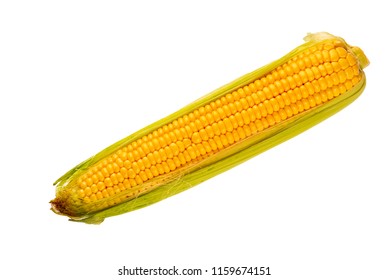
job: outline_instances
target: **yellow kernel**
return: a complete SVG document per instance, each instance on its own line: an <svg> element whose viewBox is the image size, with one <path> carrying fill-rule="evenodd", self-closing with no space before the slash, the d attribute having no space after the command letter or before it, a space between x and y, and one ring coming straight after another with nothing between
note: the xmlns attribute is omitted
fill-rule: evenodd
<svg viewBox="0 0 389 280"><path fill-rule="evenodd" d="M101 171L99 171L96 173L98 180L99 181L105 180L103 179L105 178Z"/></svg>
<svg viewBox="0 0 389 280"><path fill-rule="evenodd" d="M107 193L108 191L109 196L113 196L115 193L113 188L112 187L108 187L110 188L107 188Z"/></svg>
<svg viewBox="0 0 389 280"><path fill-rule="evenodd" d="M253 84L255 83L250 83L249 86L250 91L253 93L257 91L257 89L255 85Z"/></svg>
<svg viewBox="0 0 389 280"><path fill-rule="evenodd" d="M279 123L281 120L280 114L278 112L274 112L273 116L276 123Z"/></svg>
<svg viewBox="0 0 389 280"><path fill-rule="evenodd" d="M240 140L240 139L244 139L246 137L244 129L242 127L238 127L236 131L235 129L233 133L234 137L234 138L236 142ZM237 136L235 134L236 132Z"/></svg>
<svg viewBox="0 0 389 280"><path fill-rule="evenodd" d="M342 84L343 85L339 85L339 93L342 94L346 92L347 90L346 86Z"/></svg>
<svg viewBox="0 0 389 280"><path fill-rule="evenodd" d="M206 135L207 133L208 138L213 138L214 136L214 132L211 126L207 126L205 129Z"/></svg>
<svg viewBox="0 0 389 280"><path fill-rule="evenodd" d="M116 176L118 183L124 182L122 181L125 179L122 175L121 173L117 173Z"/></svg>
<svg viewBox="0 0 389 280"><path fill-rule="evenodd" d="M293 69L288 65L287 64L284 68L284 69L289 77L290 74L291 75L293 75Z"/></svg>
<svg viewBox="0 0 389 280"><path fill-rule="evenodd" d="M245 137L243 137L241 138L249 137L252 133L256 131L257 130L254 130L252 129L256 127L252 124L254 123L251 123L248 125L243 126L243 129Z"/></svg>
<svg viewBox="0 0 389 280"><path fill-rule="evenodd" d="M217 108L217 110L216 110L221 119L225 118L226 114L226 112L221 108ZM200 128L199 129L203 128L203 126Z"/></svg>
<svg viewBox="0 0 389 280"><path fill-rule="evenodd" d="M263 90L259 91L258 90L257 94L259 98L260 101L262 102L266 100L266 96L264 92L263 91Z"/></svg>
<svg viewBox="0 0 389 280"><path fill-rule="evenodd" d="M313 95L314 100L316 105L320 105L322 102L320 95L321 94L317 94L317 93Z"/></svg>
<svg viewBox="0 0 389 280"><path fill-rule="evenodd" d="M279 107L279 108L283 108L285 105L285 103L282 97L283 96L277 96L275 99Z"/></svg>
<svg viewBox="0 0 389 280"><path fill-rule="evenodd" d="M287 79L292 77L288 76L287 78L281 80L281 82L283 90L280 92L288 91L290 89L290 85L287 80Z"/></svg>
<svg viewBox="0 0 389 280"><path fill-rule="evenodd" d="M256 80L255 79L254 84L257 89L257 91L258 91L262 90L263 86L262 82L260 81L262 80Z"/></svg>
<svg viewBox="0 0 389 280"><path fill-rule="evenodd" d="M136 184L138 184L139 185L143 183L143 181L140 176L141 175L136 175L135 180Z"/></svg>
<svg viewBox="0 0 389 280"><path fill-rule="evenodd" d="M314 88L310 82L309 82L304 86L300 87L295 93L296 97L296 100L301 100L302 98L306 98L311 94L313 94L314 90Z"/></svg>
<svg viewBox="0 0 389 280"><path fill-rule="evenodd" d="M352 80L352 84L355 85L359 82L360 78L359 80L359 77L355 76Z"/></svg>
<svg viewBox="0 0 389 280"><path fill-rule="evenodd" d="M306 68L308 68L312 66L312 63L308 56L304 56L303 59L304 63Z"/></svg>
<svg viewBox="0 0 389 280"><path fill-rule="evenodd" d="M310 53L309 58L313 66L317 66L319 63L319 61L318 61L316 56L313 54L311 54Z"/></svg>
<svg viewBox="0 0 389 280"><path fill-rule="evenodd" d="M314 94L315 90L314 85L313 87L312 83L306 83L304 88L308 91L309 95L310 95Z"/></svg>
<svg viewBox="0 0 389 280"><path fill-rule="evenodd" d="M355 76L359 75L359 67L357 64L352 67L352 68Z"/></svg>
<svg viewBox="0 0 389 280"><path fill-rule="evenodd" d="M266 99L269 99L273 97L273 95L269 88L267 87L266 86L263 90L264 95L265 93Z"/></svg>
<svg viewBox="0 0 389 280"><path fill-rule="evenodd" d="M139 176L142 180L143 182L148 180L148 176L147 176L145 171L141 171L139 174Z"/></svg>
<svg viewBox="0 0 389 280"><path fill-rule="evenodd" d="M151 171L149 170L151 169L147 169L144 171L148 179L152 179L154 177Z"/></svg>
<svg viewBox="0 0 389 280"><path fill-rule="evenodd" d="M101 193L103 196L104 197L106 198L110 196L109 195L106 189L104 190L102 190Z"/></svg>
<svg viewBox="0 0 389 280"><path fill-rule="evenodd" d="M334 45L331 43L326 43L326 45L325 43L323 47L324 49L325 50L330 50L334 48Z"/></svg>
<svg viewBox="0 0 389 280"><path fill-rule="evenodd" d="M271 98L273 99L270 99L270 103L274 111L278 111L279 109L279 105L275 98Z"/></svg>
<svg viewBox="0 0 389 280"><path fill-rule="evenodd" d="M248 108L247 113L249 117L250 121L250 122L255 121L256 117L257 106L255 104L255 109L254 107L250 108ZM260 115L259 116L260 118Z"/></svg>
<svg viewBox="0 0 389 280"><path fill-rule="evenodd" d="M92 191L90 187L86 187L84 191L84 192L86 196L90 196L92 193Z"/></svg>
<svg viewBox="0 0 389 280"><path fill-rule="evenodd" d="M245 124L249 124L250 122L250 117L247 111L245 110L244 109L241 113L244 123Z"/></svg>
<svg viewBox="0 0 389 280"><path fill-rule="evenodd" d="M320 92L320 85L318 81L319 80L313 80L315 81L311 81L313 82L311 83L314 89L314 92Z"/></svg>
<svg viewBox="0 0 389 280"><path fill-rule="evenodd" d="M166 146L168 147L164 147L166 148L164 149L166 153L167 158L172 158L174 155L172 150L170 146Z"/></svg>
<svg viewBox="0 0 389 280"><path fill-rule="evenodd" d="M216 144L218 149L222 149L223 147L223 145L219 136L215 136L212 140L214 140Z"/></svg>
<svg viewBox="0 0 389 280"><path fill-rule="evenodd" d="M162 165L163 164L157 163L155 166L159 174L164 174L164 169Z"/></svg>
<svg viewBox="0 0 389 280"><path fill-rule="evenodd" d="M114 172L113 167L113 165L111 164L107 164L106 168L108 172L109 175L113 173Z"/></svg>
<svg viewBox="0 0 389 280"><path fill-rule="evenodd" d="M238 134L237 130L234 130L232 133L233 139L234 137L234 142L238 142L240 139L239 132Z"/></svg>
<svg viewBox="0 0 389 280"><path fill-rule="evenodd" d="M346 57L347 60L350 66L353 66L357 64L356 58L350 53L348 53Z"/></svg>
<svg viewBox="0 0 389 280"><path fill-rule="evenodd" d="M266 118L268 122L269 126L273 126L275 124L275 120L273 116L272 115L268 115Z"/></svg>
<svg viewBox="0 0 389 280"><path fill-rule="evenodd" d="M238 101L234 102L234 103L236 107L237 111L241 111L243 109L242 104L240 101Z"/></svg>
<svg viewBox="0 0 389 280"><path fill-rule="evenodd" d="M159 174L158 170L156 166L151 166L150 169L149 169L153 176L158 176Z"/></svg>
<svg viewBox="0 0 389 280"><path fill-rule="evenodd" d="M82 181L79 185L81 189L85 189L87 187L87 183L84 181Z"/></svg>
<svg viewBox="0 0 389 280"><path fill-rule="evenodd" d="M286 78L286 82L287 81L289 85L288 89L291 88L289 89L293 89L297 86L296 83L295 79L291 76L289 76Z"/></svg>
<svg viewBox="0 0 389 280"><path fill-rule="evenodd" d="M352 79L354 75L354 71L352 67L350 67L346 69L345 72L347 79Z"/></svg>
<svg viewBox="0 0 389 280"><path fill-rule="evenodd" d="M100 191L104 189L105 189L106 186L105 186L104 182L98 182L97 185L98 190Z"/></svg>
<svg viewBox="0 0 389 280"><path fill-rule="evenodd" d="M297 115L299 112L299 108L297 104L298 103L294 103L290 105L291 110L293 114L293 115Z"/></svg>
<svg viewBox="0 0 389 280"><path fill-rule="evenodd" d="M350 81L352 80L348 80L345 82L345 86L347 90L350 90L353 86L352 82Z"/></svg>
<svg viewBox="0 0 389 280"><path fill-rule="evenodd" d="M229 145L230 143L230 145L234 143L234 138L231 132L227 132L225 136L226 136L228 143Z"/></svg>
<svg viewBox="0 0 389 280"><path fill-rule="evenodd" d="M332 62L338 61L339 57L338 53L335 49L331 49L329 52L330 58Z"/></svg>
<svg viewBox="0 0 389 280"><path fill-rule="evenodd" d="M241 88L240 87L237 91L241 98L244 98L245 97L245 93L243 89Z"/></svg>
<svg viewBox="0 0 389 280"><path fill-rule="evenodd" d="M302 82L302 83L306 83L309 79L307 74L305 70L299 72L299 76Z"/></svg>
<svg viewBox="0 0 389 280"><path fill-rule="evenodd" d="M258 107L262 117L265 117L267 114L266 108L264 104L263 103L259 103L261 104L258 104Z"/></svg>
<svg viewBox="0 0 389 280"><path fill-rule="evenodd" d="M229 132L233 131L233 126L229 118L225 118L223 121L227 131L231 131Z"/></svg>
<svg viewBox="0 0 389 280"><path fill-rule="evenodd" d="M173 156L177 156L179 154L180 150L177 144L175 143L173 143L169 146L172 152Z"/></svg>
<svg viewBox="0 0 389 280"><path fill-rule="evenodd" d="M105 178L104 182L105 186L109 187L114 185L113 184L113 183L111 179L109 178Z"/></svg>
<svg viewBox="0 0 389 280"><path fill-rule="evenodd" d="M303 105L304 110L306 110L310 109L310 104L308 100L309 99L302 99L301 101Z"/></svg>
<svg viewBox="0 0 389 280"><path fill-rule="evenodd" d="M223 121L220 121L216 124L220 127L219 128L221 134L225 134L227 131L226 127Z"/></svg>
<svg viewBox="0 0 389 280"><path fill-rule="evenodd" d="M96 194L92 194L90 197L90 201L93 202L97 200Z"/></svg>
<svg viewBox="0 0 389 280"><path fill-rule="evenodd" d="M309 81L313 81L315 79L315 75L312 69L313 68L315 68L313 67L311 68L307 68L305 71Z"/></svg>
<svg viewBox="0 0 389 280"><path fill-rule="evenodd" d="M90 177L85 180L85 181L88 187L90 187L93 183L93 181Z"/></svg>
<svg viewBox="0 0 389 280"><path fill-rule="evenodd" d="M328 99L326 92L325 91L320 93L320 98L323 103L327 101Z"/></svg>
<svg viewBox="0 0 389 280"><path fill-rule="evenodd" d="M281 94L281 96L285 104L285 105L289 105L291 102L291 101L288 94L285 92Z"/></svg>
<svg viewBox="0 0 389 280"><path fill-rule="evenodd" d="M327 87L326 79L322 77L323 78L321 78L317 81L320 87L320 90L325 90Z"/></svg>
<svg viewBox="0 0 389 280"><path fill-rule="evenodd" d="M92 193L96 193L98 190L98 188L96 184L93 184L90 188L92 192Z"/></svg>
<svg viewBox="0 0 389 280"><path fill-rule="evenodd" d="M313 73L314 77L314 79L317 79L321 77L321 74L318 68L319 67L312 67L311 69Z"/></svg>
<svg viewBox="0 0 389 280"><path fill-rule="evenodd" d="M78 193L78 197L81 198L85 197L85 193L83 189L79 189L77 193Z"/></svg>
<svg viewBox="0 0 389 280"><path fill-rule="evenodd" d="M220 136L220 140L224 148L225 147L229 146L228 140L225 134L224 134Z"/></svg>
<svg viewBox="0 0 389 280"><path fill-rule="evenodd" d="M189 146L187 149L188 152L191 158L191 159L195 159L197 156L196 157L196 152L193 146Z"/></svg>
<svg viewBox="0 0 389 280"><path fill-rule="evenodd" d="M345 58L341 58L340 60L339 58L339 62L338 60L340 66L342 67L340 68L344 70L349 67L349 63L348 62Z"/></svg>
<svg viewBox="0 0 389 280"><path fill-rule="evenodd" d="M201 142L201 138L199 133L197 132L193 133L193 134L191 139L193 143L199 143Z"/></svg>
<svg viewBox="0 0 389 280"><path fill-rule="evenodd" d="M263 130L263 124L261 120L257 120L256 122L255 120L255 126L257 130L258 132L259 130L259 132Z"/></svg>
<svg viewBox="0 0 389 280"><path fill-rule="evenodd" d="M169 136L171 140L171 142L173 142L177 141L177 137L175 133L171 131L170 133L169 131ZM144 156L145 156L145 154L141 155Z"/></svg>
<svg viewBox="0 0 389 280"><path fill-rule="evenodd" d="M282 85L281 85L280 81L275 81L275 83L270 85L268 86L270 87L268 87L272 94L272 96L274 96L278 95L278 93L283 91Z"/></svg>
<svg viewBox="0 0 389 280"><path fill-rule="evenodd" d="M346 81L347 77L345 72L342 70L343 71L339 71L338 74L340 84L342 84Z"/></svg>
<svg viewBox="0 0 389 280"><path fill-rule="evenodd" d="M260 79L264 87L268 85L268 82L266 78L264 77L263 77Z"/></svg>
<svg viewBox="0 0 389 280"><path fill-rule="evenodd" d="M347 52L344 48L340 47L339 47L337 48L336 49L336 50L338 54L339 57L342 58L346 57L347 56Z"/></svg>
<svg viewBox="0 0 389 280"><path fill-rule="evenodd" d="M324 65L325 71L326 71L328 75L332 74L334 70L333 71L332 64L328 62L327 61Z"/></svg>
<svg viewBox="0 0 389 280"><path fill-rule="evenodd" d="M247 95L246 100L248 104L248 107L252 107L255 103L251 95L249 96L248 97Z"/></svg>
<svg viewBox="0 0 389 280"><path fill-rule="evenodd" d="M230 118L230 120L233 126L233 129L235 129L239 126L241 126L245 123L244 122L241 112L236 113L233 117L232 115Z"/></svg>
<svg viewBox="0 0 389 280"><path fill-rule="evenodd" d="M281 120L283 120L287 119L288 116L286 111L284 109L280 109L279 113Z"/></svg>
<svg viewBox="0 0 389 280"><path fill-rule="evenodd" d="M199 135L201 139L201 140L206 141L208 140L208 135L205 130L206 129L203 129L199 131Z"/></svg>
<svg viewBox="0 0 389 280"><path fill-rule="evenodd" d="M273 113L273 107L272 107L270 102L267 100L264 102L264 105L266 108L267 113L270 115Z"/></svg>
<svg viewBox="0 0 389 280"><path fill-rule="evenodd" d="M242 104L242 109L244 109L244 110L248 108L249 106L249 105L246 98L244 98L240 100L241 106Z"/></svg>
<svg viewBox="0 0 389 280"><path fill-rule="evenodd" d="M99 190L96 194L97 199L99 200L103 198L103 196L101 192Z"/></svg>
<svg viewBox="0 0 389 280"><path fill-rule="evenodd" d="M316 106L316 104L315 100L313 96L309 96L308 99L309 104L311 108Z"/></svg>
<svg viewBox="0 0 389 280"><path fill-rule="evenodd" d="M201 116L199 119L203 126L209 125L208 124L208 122L206 117L205 116Z"/></svg>
<svg viewBox="0 0 389 280"><path fill-rule="evenodd" d="M296 102L296 107L297 105L298 112L303 112L304 110L304 105L303 104L300 100Z"/></svg>

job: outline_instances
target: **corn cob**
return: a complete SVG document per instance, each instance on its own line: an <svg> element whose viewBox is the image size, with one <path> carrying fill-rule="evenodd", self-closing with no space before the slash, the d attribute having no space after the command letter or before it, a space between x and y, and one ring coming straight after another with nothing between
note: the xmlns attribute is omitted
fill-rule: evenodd
<svg viewBox="0 0 389 280"><path fill-rule="evenodd" d="M72 169L54 183L57 187L55 199L51 201L52 209L55 213L68 216L73 220L89 223L100 223L107 217L117 215L144 207L185 190L234 166L300 133L332 115L354 101L361 93L365 86L365 75L362 69L370 63L360 48L350 46L341 38L325 33L310 34L304 38L306 42L278 60L246 75L220 88L167 117L139 131L116 143Z"/></svg>

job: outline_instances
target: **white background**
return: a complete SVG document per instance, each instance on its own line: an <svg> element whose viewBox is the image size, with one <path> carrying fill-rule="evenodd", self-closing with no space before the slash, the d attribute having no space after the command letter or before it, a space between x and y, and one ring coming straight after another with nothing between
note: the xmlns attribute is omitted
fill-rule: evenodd
<svg viewBox="0 0 389 280"><path fill-rule="evenodd" d="M388 15L383 1L292 1L148 1L28 1L1 1L0 8L0 173L0 228L0 279L158 279L162 277L125 277L116 275L121 266L150 268L169 267L210 269L214 266L270 266L272 277L233 277L219 276L173 277L183 279L389 279L388 174L388 63L387 38ZM98 226L73 223L51 212L49 202L55 195L54 181L73 166L116 141L172 112L225 83L274 60L301 44L306 32L326 31L345 38L350 44L361 46L372 63L366 70L367 88L360 98L340 113L303 134L249 161L190 190L144 209L109 219Z"/></svg>

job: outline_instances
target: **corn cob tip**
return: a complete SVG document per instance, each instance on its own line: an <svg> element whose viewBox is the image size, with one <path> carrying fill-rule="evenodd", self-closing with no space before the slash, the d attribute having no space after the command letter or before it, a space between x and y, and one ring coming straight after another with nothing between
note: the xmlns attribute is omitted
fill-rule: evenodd
<svg viewBox="0 0 389 280"><path fill-rule="evenodd" d="M370 63L370 62L366 56L362 49L356 46L349 46L342 38L338 37L337 38L342 41L343 41L344 44L349 47L349 49L356 57L359 62L360 67L363 69L367 67ZM304 37L304 41L309 42L316 42L328 39L331 39L336 37L327 32L318 32L316 33L309 33Z"/></svg>
<svg viewBox="0 0 389 280"><path fill-rule="evenodd" d="M51 210L55 213L61 215L69 216L70 217L74 216L74 213L72 213L68 210L66 206L66 202L59 197L56 197L56 198L52 200L49 202L51 205Z"/></svg>
<svg viewBox="0 0 389 280"><path fill-rule="evenodd" d="M50 211L51 209L54 213L58 214L62 214L63 212L64 207L63 204L60 199L56 198L54 199L49 202L51 206Z"/></svg>

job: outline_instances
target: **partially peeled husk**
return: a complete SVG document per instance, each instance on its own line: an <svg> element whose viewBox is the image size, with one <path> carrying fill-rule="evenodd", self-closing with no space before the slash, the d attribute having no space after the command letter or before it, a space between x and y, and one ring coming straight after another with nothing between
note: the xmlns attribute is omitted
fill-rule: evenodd
<svg viewBox="0 0 389 280"><path fill-rule="evenodd" d="M297 55L318 43L336 39L342 41L358 59L362 74L360 82L347 92L325 103L282 122L255 135L249 137L203 160L197 164L185 169L178 169L168 175L158 176L147 182L156 186L150 191L135 198L96 212L68 215L72 221L77 221L95 224L101 223L107 217L114 216L142 208L186 190L239 164L291 138L308 129L331 116L353 102L364 90L366 83L365 75L362 70L370 63L361 49L347 45L343 39L327 33L322 33L309 34L304 38L306 42L279 59L269 64L243 76L220 88L208 94L170 115L148 126L110 146L97 154L76 166L65 174L54 183L57 189L57 195L61 193L61 189L66 188L72 180L76 180L80 176L85 173L88 168L102 159L110 155L119 149L144 136L164 125L168 124L184 115L221 97L267 74ZM57 205L52 202L52 210L58 214L62 214Z"/></svg>

